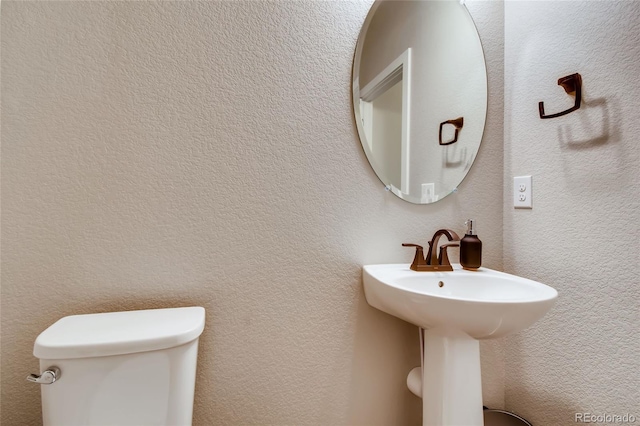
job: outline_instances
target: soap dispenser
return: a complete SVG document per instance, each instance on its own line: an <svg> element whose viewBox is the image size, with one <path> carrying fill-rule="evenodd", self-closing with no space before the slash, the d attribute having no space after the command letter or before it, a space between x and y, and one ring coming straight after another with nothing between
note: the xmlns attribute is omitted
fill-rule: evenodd
<svg viewBox="0 0 640 426"><path fill-rule="evenodd" d="M473 220L470 219L465 222L467 226L467 232L460 242L460 263L463 268L469 270L476 270L481 266L482 250L482 242L474 233L473 224Z"/></svg>

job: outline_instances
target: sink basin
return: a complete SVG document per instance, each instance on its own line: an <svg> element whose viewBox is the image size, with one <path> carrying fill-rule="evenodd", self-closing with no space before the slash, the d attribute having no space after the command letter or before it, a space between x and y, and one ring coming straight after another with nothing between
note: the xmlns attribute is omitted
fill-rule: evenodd
<svg viewBox="0 0 640 426"><path fill-rule="evenodd" d="M451 272L417 272L410 269L408 264L364 265L363 270L364 291L368 303L376 308L420 327L422 363L421 368L412 370L408 378L408 385L412 391L423 398L423 426L483 426L481 374L480 365L479 339L497 338L527 328L551 309L558 295L556 290L542 283L482 267L475 271L464 270L457 264Z"/></svg>
<svg viewBox="0 0 640 426"><path fill-rule="evenodd" d="M375 308L426 329L441 327L449 327L463 332L476 339L496 338L519 331L530 326L551 309L557 297L557 291L542 283L486 268L480 268L476 271L463 270L459 265L454 265L454 272L417 272L410 269L408 264L364 265L363 278L365 294L368 303Z"/></svg>

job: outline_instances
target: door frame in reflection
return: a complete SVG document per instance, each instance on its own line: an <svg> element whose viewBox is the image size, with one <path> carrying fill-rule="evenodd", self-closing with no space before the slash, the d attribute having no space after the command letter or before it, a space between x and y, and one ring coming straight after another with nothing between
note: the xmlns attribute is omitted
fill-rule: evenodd
<svg viewBox="0 0 640 426"><path fill-rule="evenodd" d="M409 191L409 162L410 140L409 136L410 116L411 56L411 48L408 48L365 86L360 92L360 110L363 128L367 142L369 152L373 154L373 128L372 124L373 110L373 101L392 87L401 82L402 86L402 105L400 163L400 192L407 195ZM393 182L383 182L388 185Z"/></svg>

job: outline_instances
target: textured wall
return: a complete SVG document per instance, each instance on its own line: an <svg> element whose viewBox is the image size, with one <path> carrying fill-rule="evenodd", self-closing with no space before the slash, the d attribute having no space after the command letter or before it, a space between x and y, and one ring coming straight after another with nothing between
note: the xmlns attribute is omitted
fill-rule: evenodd
<svg viewBox="0 0 640 426"><path fill-rule="evenodd" d="M506 270L547 283L560 291L557 305L538 325L506 340L506 406L538 425L574 425L574 412L621 414L630 412L640 419L639 353L640 305L640 196L638 135L640 131L640 84L640 2L555 2L506 2L505 14L505 165L504 264ZM544 100L547 113L557 112L573 105L573 100L556 84L558 77L580 72L584 85L584 106L578 111L560 118L545 120L538 119L537 103ZM511 184L513 176L533 174L533 210L514 210L511 201Z"/></svg>
<svg viewBox="0 0 640 426"><path fill-rule="evenodd" d="M23 379L39 365L30 353L35 336L58 318L71 314L167 306L204 305L208 314L200 352L195 411L195 425L419 424L421 402L405 388L406 373L418 363L417 329L367 306L361 287L362 264L410 261L412 254L399 246L403 242L424 242L438 227L462 229L465 217L474 217L485 246L485 265L502 267L502 77L502 6L476 3L478 23L487 51L491 103L484 141L476 162L457 194L431 206L411 205L384 191L360 148L351 112L350 85L353 48L370 2L216 2L206 3L2 2L2 425L39 425L39 389ZM486 395L492 405L502 404L500 345L485 344Z"/></svg>

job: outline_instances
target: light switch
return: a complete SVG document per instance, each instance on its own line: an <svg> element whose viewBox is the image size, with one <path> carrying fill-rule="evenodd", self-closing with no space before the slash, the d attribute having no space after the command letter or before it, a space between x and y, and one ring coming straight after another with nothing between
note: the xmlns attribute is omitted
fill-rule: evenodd
<svg viewBox="0 0 640 426"><path fill-rule="evenodd" d="M514 177L513 194L513 198L514 208L521 208L532 209L532 176L521 176L519 177Z"/></svg>

